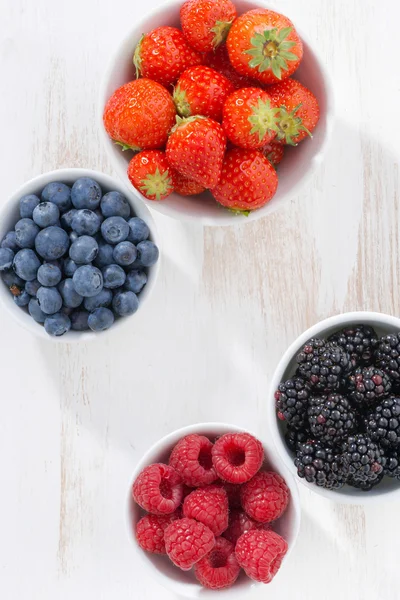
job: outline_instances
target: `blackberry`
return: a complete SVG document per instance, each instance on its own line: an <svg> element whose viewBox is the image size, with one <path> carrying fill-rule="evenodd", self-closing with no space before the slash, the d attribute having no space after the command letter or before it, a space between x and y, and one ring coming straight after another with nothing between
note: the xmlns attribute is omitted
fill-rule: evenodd
<svg viewBox="0 0 400 600"><path fill-rule="evenodd" d="M327 342L323 340L315 338L308 342L297 356L298 368L298 374L309 382L314 390L323 391L334 391L338 389L343 379L350 370L352 365L348 353L340 346L334 342Z"/></svg>
<svg viewBox="0 0 400 600"><path fill-rule="evenodd" d="M355 403L361 407L366 408L374 406L378 401L386 396L390 393L392 385L390 379L386 373L374 366L358 368L349 375L347 379L347 389L349 393L349 398Z"/></svg>
<svg viewBox="0 0 400 600"><path fill-rule="evenodd" d="M299 445L294 463L297 468L298 477L305 478L307 482L316 484L317 486L329 489L339 489L346 483L346 475L342 465L340 453L336 450L331 448L327 448L317 441L311 441Z"/></svg>
<svg viewBox="0 0 400 600"><path fill-rule="evenodd" d="M356 415L349 402L345 397L337 393L332 393L328 395L312 397L309 402L308 415L308 422L310 431L313 436L325 444L332 445L336 445L341 442L342 438L349 435L356 429L357 421Z"/></svg>
<svg viewBox="0 0 400 600"><path fill-rule="evenodd" d="M391 334L381 337L375 353L375 364L390 377L396 382L400 382L400 333L395 334Z"/></svg>
<svg viewBox="0 0 400 600"><path fill-rule="evenodd" d="M392 478L396 478L396 479L400 480L400 448L397 448L386 451L386 464L384 470L384 474Z"/></svg>
<svg viewBox="0 0 400 600"><path fill-rule="evenodd" d="M353 327L347 328L335 333L328 338L329 341L335 342L343 348L349 355L354 365L361 366L366 366L371 364L373 360L374 352L378 344L378 337L374 329L371 327L363 325L359 325Z"/></svg>
<svg viewBox="0 0 400 600"><path fill-rule="evenodd" d="M366 435L361 434L357 434L348 438L344 443L342 447L342 457L343 467L348 476L348 483L353 486L362 489L366 491L380 480L386 462L383 450Z"/></svg>
<svg viewBox="0 0 400 600"><path fill-rule="evenodd" d="M381 472L378 476L377 478L372 481L362 482L358 480L354 480L351 476L348 477L347 484L355 488L360 489L363 491L369 491L380 483L384 476L384 472Z"/></svg>
<svg viewBox="0 0 400 600"><path fill-rule="evenodd" d="M400 444L400 398L393 396L383 400L366 419L366 431L372 440L380 444L383 448L396 447Z"/></svg>
<svg viewBox="0 0 400 600"><path fill-rule="evenodd" d="M288 428L285 434L285 440L288 447L292 452L296 452L301 444L306 443L310 439L310 435L308 431L304 430L300 430L289 427Z"/></svg>
<svg viewBox="0 0 400 600"><path fill-rule="evenodd" d="M278 418L285 421L294 428L301 429L305 424L308 401L310 394L310 386L305 380L299 377L295 377L280 384L275 394L276 406Z"/></svg>

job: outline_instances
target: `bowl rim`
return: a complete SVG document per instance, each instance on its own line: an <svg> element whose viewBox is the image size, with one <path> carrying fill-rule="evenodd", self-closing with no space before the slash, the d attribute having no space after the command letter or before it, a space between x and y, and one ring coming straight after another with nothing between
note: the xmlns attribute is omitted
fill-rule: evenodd
<svg viewBox="0 0 400 600"><path fill-rule="evenodd" d="M107 89L113 72L119 60L122 48L126 46L149 17L168 6L171 10L180 8L183 0L167 0L167 2L159 3L150 11L144 13L136 24L130 28L117 44L108 61L100 82L96 114L96 118L103 146L108 157L119 178L125 187L129 188L128 182L125 177L126 173L122 170L120 162L115 156L112 150L114 142L110 139L105 130L103 122L104 108L108 98ZM290 202L304 192L307 184L319 169L323 161L333 133L335 120L335 108L336 104L333 80L324 61L309 42L308 38L301 29L296 26L297 31L305 46L311 51L320 71L326 91L327 104L325 113L326 123L325 133L318 152L319 160L315 160L307 172L293 188L287 192L286 203ZM221 217L197 216L173 210L160 210L158 204L143 197L132 185L133 194L154 210L177 221L192 223L197 223L202 226L228 227L252 222L267 217L278 210L283 204L283 200L268 214L260 214L259 210L252 211L249 215L235 214L229 210L221 211ZM268 7L269 3L264 0L258 0L261 7ZM253 4L250 0L242 0L245 2ZM276 6L273 10L279 10Z"/></svg>
<svg viewBox="0 0 400 600"><path fill-rule="evenodd" d="M379 502L393 500L400 495L400 482L398 487L379 493L370 494L362 491L356 491L352 494L340 491L328 490L308 482L303 478L297 477L297 470L293 462L293 458L283 438L276 413L274 395L277 388L281 382L289 364L297 353L300 347L313 337L319 337L319 334L329 328L335 327L339 330L347 325L366 324L376 327L380 321L383 325L393 327L393 330L400 330L400 318L384 313L367 311L352 311L332 316L317 322L298 336L289 346L281 357L272 377L268 395L269 400L268 415L272 440L277 452L297 481L314 493L338 503L344 504L367 505Z"/></svg>
<svg viewBox="0 0 400 600"><path fill-rule="evenodd" d="M206 422L184 426L167 434L150 446L137 463L131 475L125 505L126 532L136 555L138 555L142 565L145 565L149 575L155 577L160 584L171 591L177 592L173 585L168 585L169 578L161 573L152 565L151 561L137 543L132 528L131 508L132 504L132 487L140 472L147 466L154 463L156 456L162 454L163 450L177 443L181 438L194 433L201 435L222 435L229 432L239 433L244 432L249 433L261 441L265 451L274 452L274 458L279 465L280 471L289 488L293 507L293 525L292 534L293 538L285 557L285 563L297 542L300 530L301 520L301 506L298 486L295 478L272 444L268 445L263 439L247 428L223 422ZM261 584L249 579L249 588L257 587ZM232 594L234 587L218 591L219 596L223 592ZM188 584L182 583L180 587L184 588ZM212 590L207 590L207 593L212 593Z"/></svg>
<svg viewBox="0 0 400 600"><path fill-rule="evenodd" d="M138 207L145 213L143 217L150 229L152 238L160 249L160 258L152 268L152 275L145 288L145 292L142 302L143 306L139 309L143 310L157 283L162 259L162 248L161 237L151 212L143 200L122 184L121 180L106 173L92 169L79 167L66 167L45 172L30 179L21 184L2 204L0 208L0 224L8 219L12 210L16 208L20 198L27 193L35 193L27 190L37 187L39 189L52 181L71 181L84 177L90 177L98 181L101 187L118 190L126 197L133 211ZM21 308L13 303L11 295L3 293L3 288L0 293L0 305L11 314L14 320L27 331L40 338L52 343L83 343L90 342L96 339L104 339L124 325L126 321L122 318L116 321L110 329L102 332L84 331L85 332L70 331L62 336L51 336L47 334L43 326L31 318L31 322L21 317ZM0 286L4 286L0 276Z"/></svg>

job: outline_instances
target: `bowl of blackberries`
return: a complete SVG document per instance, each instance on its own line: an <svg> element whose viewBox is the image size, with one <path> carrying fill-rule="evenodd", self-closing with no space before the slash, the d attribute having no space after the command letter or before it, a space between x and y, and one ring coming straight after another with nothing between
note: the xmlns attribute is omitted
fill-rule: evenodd
<svg viewBox="0 0 400 600"><path fill-rule="evenodd" d="M378 497L400 495L400 319L385 314L368 312L352 312L328 318L303 333L287 350L276 369L271 387L270 417L275 445L288 466L308 488L334 500L346 503L364 503Z"/></svg>
<svg viewBox="0 0 400 600"><path fill-rule="evenodd" d="M61 339L68 342L89 339L104 331L127 322L127 318L135 314L148 297L157 278L159 253L156 229L150 212L144 204L114 179L99 172L83 169L65 169L44 174L23 185L5 204L0 219L0 300L18 322L33 332L51 339Z"/></svg>

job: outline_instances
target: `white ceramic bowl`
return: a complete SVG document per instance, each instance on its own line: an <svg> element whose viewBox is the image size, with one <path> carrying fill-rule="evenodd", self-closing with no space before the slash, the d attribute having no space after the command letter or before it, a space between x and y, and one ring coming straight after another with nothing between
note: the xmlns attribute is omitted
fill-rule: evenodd
<svg viewBox="0 0 400 600"><path fill-rule="evenodd" d="M151 232L150 238L160 249L160 239L151 213L139 197L122 185L120 181L102 173L93 170L76 168L70 168L48 172L39 176L22 185L5 203L1 208L0 215L0 241L6 233L14 227L19 218L19 199L24 195L33 193L39 195L43 189L48 183L58 181L71 185L80 177L91 177L99 183L104 193L113 190L118 191L126 197L135 215L143 219L149 227ZM14 303L12 296L0 278L0 302L17 322L32 333L50 341L67 343L76 342L87 342L123 326L126 320L135 316L117 319L112 327L106 332L96 333L91 331L83 332L71 331L59 337L49 336L43 326L35 321L26 310L19 307ZM149 269L148 282L139 296L140 304L139 310L135 314L140 316L141 308L153 290L158 275L160 259L154 266Z"/></svg>
<svg viewBox="0 0 400 600"><path fill-rule="evenodd" d="M278 419L276 415L274 394L280 382L286 380L294 374L296 367L295 359L301 348L312 338L326 338L333 333L351 325L365 324L374 327L377 333L381 335L400 331L400 319L386 314L370 312L350 312L331 317L318 323L299 336L290 346L281 359L273 376L269 394L269 417L271 434L278 453L288 468L298 480L310 490L336 502L351 504L365 504L378 501L400 498L400 484L397 480L385 477L382 482L370 491L365 492L346 485L341 489L334 491L324 489L308 482L304 479L297 476L297 470L293 462L294 456L287 446L284 438L285 426L283 422Z"/></svg>
<svg viewBox="0 0 400 600"><path fill-rule="evenodd" d="M264 207L251 213L248 217L234 214L218 205L209 192L194 198L185 198L174 193L165 200L160 202L145 201L153 208L168 216L181 220L194 220L204 225L219 226L236 224L255 220L270 214L297 195L322 161L333 122L333 92L327 72L315 52L307 42L307 38L299 31L304 43L304 57L301 65L294 75L315 94L320 105L321 119L313 134L313 139L304 141L296 148L288 148L284 159L279 168L279 186L275 197ZM103 112L107 101L114 91L126 82L135 79L135 71L132 61L134 50L142 35L161 25L179 26L179 10L183 0L167 0L160 7L136 22L118 48L107 69L100 90L98 113L98 123L106 150L118 174L127 186L139 197L144 198L138 191L134 189L127 176L127 168L133 152L125 152L109 138L105 131L102 119ZM280 11L279 7L274 7L272 2L245 0L235 0L239 15L256 7L270 7Z"/></svg>
<svg viewBox="0 0 400 600"><path fill-rule="evenodd" d="M234 586L226 590L213 591L203 588L197 581L192 572L184 572L177 568L164 556L153 555L145 552L139 547L135 537L135 525L144 513L134 501L131 493L132 485L142 470L148 465L159 462L167 463L172 449L181 438L194 433L207 436L212 440L228 432L241 432L245 430L233 425L218 423L195 424L179 429L163 438L149 449L137 465L133 474L127 504L127 521L128 535L132 542L135 553L138 558L146 568L149 577L158 579L159 583L179 596L187 598L201 598L212 595L219 598L243 598L244 594L250 597L257 587L263 585L263 596L266 600L276 597L276 589L273 582L268 585L258 584L242 574ZM298 490L294 478L277 456L273 447L262 440L266 456L266 466L280 474L285 480L290 490L291 497L288 508L276 524L274 530L285 538L288 543L289 548L282 567L274 580L280 577L285 570L285 563L295 543L299 532L301 511Z"/></svg>

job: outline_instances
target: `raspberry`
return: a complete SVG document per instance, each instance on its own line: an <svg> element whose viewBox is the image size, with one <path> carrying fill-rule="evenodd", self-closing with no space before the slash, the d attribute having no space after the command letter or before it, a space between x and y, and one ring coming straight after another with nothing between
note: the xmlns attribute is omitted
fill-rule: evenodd
<svg viewBox="0 0 400 600"><path fill-rule="evenodd" d="M184 518L173 522L166 528L164 535L166 550L169 557L173 563L184 571L188 570L211 551L215 545L215 536L207 526L192 519Z"/></svg>
<svg viewBox="0 0 400 600"><path fill-rule="evenodd" d="M264 452L261 443L254 437L247 433L227 433L221 437L216 441L212 450L212 456L213 464L218 476L225 481L236 484L241 484L248 481L259 471L264 459Z"/></svg>
<svg viewBox="0 0 400 600"><path fill-rule="evenodd" d="M162 515L164 516L148 514L144 516L136 525L136 538L139 545L142 549L148 552L158 554L166 554L164 538L164 531L171 522L181 517L179 510L170 515Z"/></svg>
<svg viewBox="0 0 400 600"><path fill-rule="evenodd" d="M234 544L236 544L237 540L245 533L254 529L265 529L269 528L269 524L262 524L249 517L243 510L232 510L230 514L229 521L229 525L226 531L225 531L222 536Z"/></svg>
<svg viewBox="0 0 400 600"><path fill-rule="evenodd" d="M134 483L132 492L134 500L145 510L151 513L160 515L173 513L181 503L183 494L183 488L180 476L173 468L164 464L158 463L146 467L139 475Z"/></svg>
<svg viewBox="0 0 400 600"><path fill-rule="evenodd" d="M210 528L215 536L219 536L228 528L229 511L228 498L224 489L215 485L203 488L199 488L185 498L183 506L183 513L185 517L197 520Z"/></svg>
<svg viewBox="0 0 400 600"><path fill-rule="evenodd" d="M236 558L234 545L225 538L220 537L216 540L216 544L209 554L203 558L196 564L194 569L196 578L204 587L215 590L226 588L234 584L240 572L240 567Z"/></svg>
<svg viewBox="0 0 400 600"><path fill-rule="evenodd" d="M252 518L259 522L267 523L279 518L283 514L287 507L289 500L289 490L284 480L279 474L272 472L262 472L257 474L254 478L243 486L241 490L241 499L242 505L246 513Z"/></svg>
<svg viewBox="0 0 400 600"><path fill-rule="evenodd" d="M270 583L278 571L288 548L286 541L280 536L272 531L252 530L242 535L236 545L235 553L240 566L244 569L247 575L253 580L265 583Z"/></svg>
<svg viewBox="0 0 400 600"><path fill-rule="evenodd" d="M194 434L190 434L179 441L172 451L170 458L169 463L181 476L185 484L191 487L200 487L209 485L217 479L216 473L212 463L211 453L213 445L207 437Z"/></svg>

